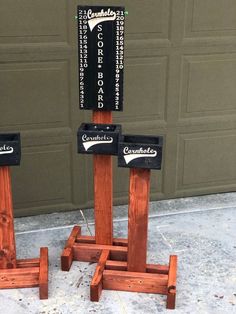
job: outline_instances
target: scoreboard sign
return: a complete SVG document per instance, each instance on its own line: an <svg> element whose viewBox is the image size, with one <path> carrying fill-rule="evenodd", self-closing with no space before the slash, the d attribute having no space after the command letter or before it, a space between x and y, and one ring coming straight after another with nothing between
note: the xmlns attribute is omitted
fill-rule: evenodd
<svg viewBox="0 0 236 314"><path fill-rule="evenodd" d="M79 99L80 109L119 111L123 111L123 82L124 60L124 34L125 14L124 7L104 6L78 6L78 33L79 73Z"/></svg>

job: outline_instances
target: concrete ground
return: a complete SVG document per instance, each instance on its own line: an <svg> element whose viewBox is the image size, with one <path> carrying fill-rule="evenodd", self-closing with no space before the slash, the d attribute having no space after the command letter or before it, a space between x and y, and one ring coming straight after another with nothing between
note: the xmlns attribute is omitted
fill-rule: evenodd
<svg viewBox="0 0 236 314"><path fill-rule="evenodd" d="M177 254L179 258L177 288L177 299L176 310L165 310L165 296L157 295L110 291L103 291L100 303L93 303L89 301L89 284L95 268L95 264L74 262L70 272L61 272L60 267L60 256L61 252L74 224L82 225L83 234L94 233L93 216L93 210L88 210L23 218L16 219L15 224L17 244L17 258L27 258L38 257L40 246L49 246L50 265L49 300L40 301L38 297L38 289L0 290L0 313L15 314L39 313L44 314L84 314L91 313L114 314L131 314L176 313L207 314L236 313L236 193L228 193L207 196L155 202L150 204L148 262L167 264L170 254ZM127 237L127 206L119 206L114 209L114 232L116 237Z"/></svg>

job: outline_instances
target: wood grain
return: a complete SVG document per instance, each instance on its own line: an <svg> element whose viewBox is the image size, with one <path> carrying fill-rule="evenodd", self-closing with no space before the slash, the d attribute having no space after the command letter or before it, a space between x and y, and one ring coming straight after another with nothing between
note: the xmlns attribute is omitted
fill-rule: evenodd
<svg viewBox="0 0 236 314"><path fill-rule="evenodd" d="M40 263L40 259L38 258L34 258L36 259L21 259L17 260L17 268L35 267L39 267Z"/></svg>
<svg viewBox="0 0 236 314"><path fill-rule="evenodd" d="M91 236L83 236L81 235L77 237L76 242L79 243L95 244L96 242L95 237ZM128 240L123 238L113 238L113 245L116 246L127 246L128 244Z"/></svg>
<svg viewBox="0 0 236 314"><path fill-rule="evenodd" d="M103 275L103 289L111 290L128 291L147 293L167 294L167 284L168 276L161 274L152 274L136 272L104 270Z"/></svg>
<svg viewBox="0 0 236 314"><path fill-rule="evenodd" d="M103 270L104 272L106 262L109 257L110 253L109 250L103 250L101 254L95 271L90 287L90 300L93 301L98 302L101 294L102 292L102 286Z"/></svg>
<svg viewBox="0 0 236 314"><path fill-rule="evenodd" d="M124 261L127 260L127 247L117 246L103 245L93 244L79 243L75 243L73 247L73 254L74 260L86 262L98 262L99 259L101 254L102 250L109 250L111 259Z"/></svg>
<svg viewBox="0 0 236 314"><path fill-rule="evenodd" d="M167 304L167 309L175 309L176 295L176 289L177 271L177 256L175 255L171 255L170 257L169 266L168 285Z"/></svg>
<svg viewBox="0 0 236 314"><path fill-rule="evenodd" d="M12 193L11 186L10 171L9 167L0 167L0 269L11 268L16 268L16 249L14 231L13 205L12 202Z"/></svg>
<svg viewBox="0 0 236 314"><path fill-rule="evenodd" d="M74 226L70 235L68 239L65 247L61 255L61 270L64 271L69 271L72 263L73 261L73 246L77 238L81 233L81 227L79 226Z"/></svg>
<svg viewBox="0 0 236 314"><path fill-rule="evenodd" d="M48 299L48 248L46 247L42 247L44 248L40 248L40 258L39 277L39 291L40 299Z"/></svg>
<svg viewBox="0 0 236 314"><path fill-rule="evenodd" d="M0 289L22 288L38 287L39 283L39 267L29 267L27 268L22 268L16 269L18 268L10 269L1 269L0 272Z"/></svg>
<svg viewBox="0 0 236 314"><path fill-rule="evenodd" d="M130 177L129 200L128 229L128 271L141 272L146 272L146 265L147 243L148 221L149 192L150 188L150 169L141 169L135 168L130 170Z"/></svg>
<svg viewBox="0 0 236 314"><path fill-rule="evenodd" d="M97 244L103 244L112 245L113 241L113 222L112 207L113 199L112 168L112 157L107 155L96 155L95 153L94 157L94 196L95 218L95 236ZM112 113L109 111L93 111L93 123L108 124L112 123Z"/></svg>
<svg viewBox="0 0 236 314"><path fill-rule="evenodd" d="M168 274L169 270L169 266L164 265L148 264L146 266L146 272L148 273L167 274ZM119 261L107 260L106 265L106 269L109 270L114 270L127 271L127 262L125 261Z"/></svg>

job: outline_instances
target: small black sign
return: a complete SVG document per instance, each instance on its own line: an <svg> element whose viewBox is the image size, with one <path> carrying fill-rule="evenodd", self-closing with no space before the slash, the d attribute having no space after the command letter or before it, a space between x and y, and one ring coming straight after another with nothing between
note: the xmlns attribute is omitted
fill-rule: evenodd
<svg viewBox="0 0 236 314"><path fill-rule="evenodd" d="M20 164L21 154L21 148L20 133L6 133L4 134L0 134L0 166L9 166L18 165Z"/></svg>
<svg viewBox="0 0 236 314"><path fill-rule="evenodd" d="M118 156L118 167L134 168L161 169L162 157L163 136L154 136L132 135L123 135L119 143Z"/></svg>
<svg viewBox="0 0 236 314"><path fill-rule="evenodd" d="M124 60L124 34L125 14L124 7L104 6L78 6L78 44L79 66L79 99L80 109L119 111L123 111L123 82Z"/></svg>
<svg viewBox="0 0 236 314"><path fill-rule="evenodd" d="M109 124L100 124L86 123L82 123L79 129L77 134L78 144L78 153L87 154L92 154L117 155L118 151L118 145L119 139L121 135L121 125Z"/></svg>

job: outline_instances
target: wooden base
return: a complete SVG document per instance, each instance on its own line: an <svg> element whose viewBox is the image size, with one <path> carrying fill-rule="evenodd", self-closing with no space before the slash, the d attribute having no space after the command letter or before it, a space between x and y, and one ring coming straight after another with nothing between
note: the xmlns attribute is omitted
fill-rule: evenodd
<svg viewBox="0 0 236 314"><path fill-rule="evenodd" d="M64 271L69 271L73 261L93 262L98 263L90 287L90 293L91 301L98 302L102 292L102 290L113 290L128 291L161 294L167 295L167 309L175 309L176 288L177 256L175 255L170 256L169 265L160 265L146 264L146 272L135 272L127 271L128 265L127 261L128 255L128 243L127 239L113 239L113 245L101 245L95 243L95 237L81 235L81 227L75 226L73 229L61 256L61 269Z"/></svg>
<svg viewBox="0 0 236 314"><path fill-rule="evenodd" d="M155 293L167 295L167 301L166 305L167 309L175 309L176 287L177 255L171 255L169 266L153 265L147 265L147 272L133 272L127 271L127 263L125 262L111 261L110 250L103 250L100 257L90 288L90 295L91 301L98 302L103 289L108 290L126 291L148 293Z"/></svg>
<svg viewBox="0 0 236 314"><path fill-rule="evenodd" d="M16 268L8 268L0 269L0 289L7 289L24 288L39 287L39 293L40 299L48 299L48 248L40 248L40 258L33 259L17 260L16 263Z"/></svg>
<svg viewBox="0 0 236 314"><path fill-rule="evenodd" d="M111 258L110 251L105 249L101 254L90 287L90 293L91 301L98 302L102 292L102 290L112 290L145 293L150 293L167 295L167 309L175 309L176 289L177 257L174 255L170 256L169 266L155 265L147 265L147 269L146 272L133 272L127 271L127 262L112 261Z"/></svg>
<svg viewBox="0 0 236 314"><path fill-rule="evenodd" d="M89 236L81 236L81 226L75 226L72 231L68 239L65 247L62 253L61 258L61 269L64 271L69 271L73 261L92 262L96 263L99 260L102 250L107 249L110 251L111 256L119 261L123 261L127 260L127 239L120 239L113 238L113 245L108 245L96 244L95 237Z"/></svg>

